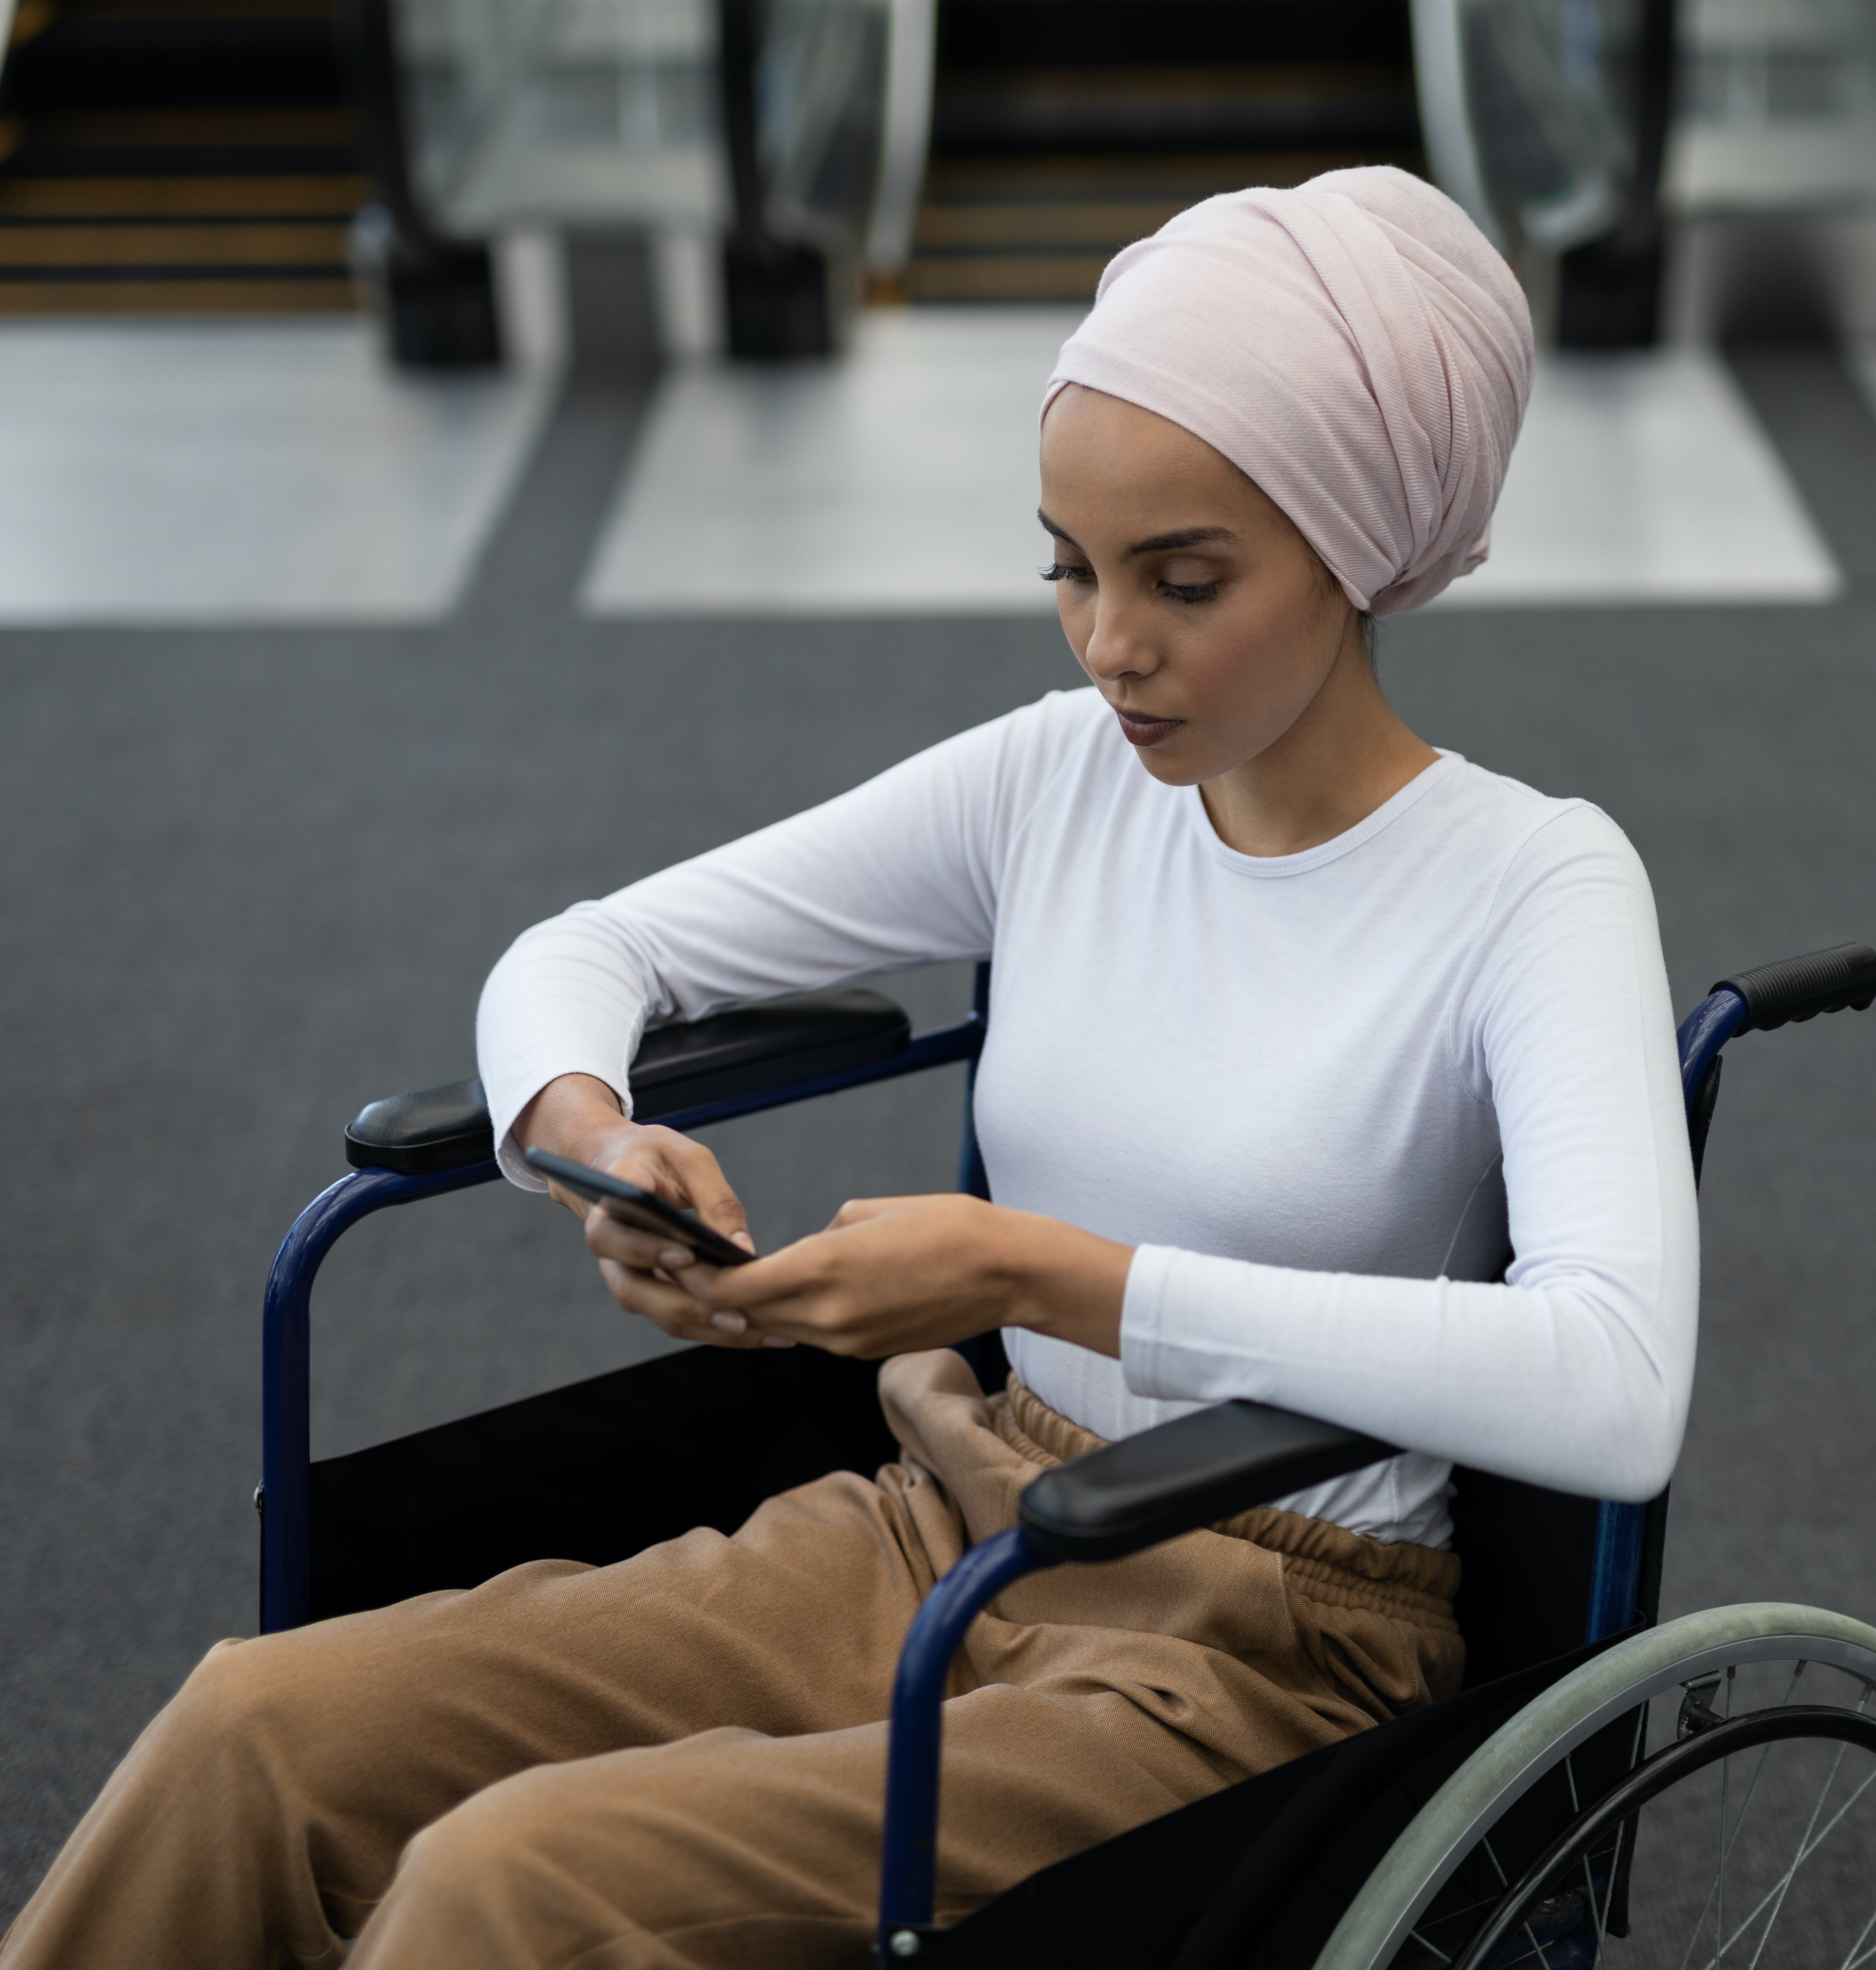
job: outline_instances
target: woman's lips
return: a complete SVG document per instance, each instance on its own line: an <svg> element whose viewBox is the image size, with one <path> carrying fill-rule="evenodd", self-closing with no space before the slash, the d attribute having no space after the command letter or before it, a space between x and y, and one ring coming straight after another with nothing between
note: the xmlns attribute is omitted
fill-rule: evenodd
<svg viewBox="0 0 1876 1970"><path fill-rule="evenodd" d="M1177 719L1155 718L1115 707L1116 716L1125 737L1135 746L1144 749L1155 746L1177 730L1186 721Z"/></svg>

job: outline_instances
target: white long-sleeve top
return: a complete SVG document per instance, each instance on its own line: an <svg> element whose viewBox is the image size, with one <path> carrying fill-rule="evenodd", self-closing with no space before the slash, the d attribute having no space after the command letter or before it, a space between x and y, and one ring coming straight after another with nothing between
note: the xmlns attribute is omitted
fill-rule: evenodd
<svg viewBox="0 0 1876 1970"><path fill-rule="evenodd" d="M1335 1421L1407 1447L1407 1455L1282 1502L1378 1538L1446 1543L1453 1461L1590 1495L1639 1500L1666 1483L1678 1452L1692 1380L1698 1289L1695 1201L1664 970L1647 878L1624 836L1595 807L1550 798L1446 753L1355 828L1300 854L1252 858L1219 840L1196 788L1168 788L1144 772L1095 692L1060 694L939 745L826 804L549 920L518 938L490 976L478 1017L481 1069L508 1173L534 1185L508 1134L520 1109L558 1074L591 1074L630 1100L628 1066L645 1025L930 961L994 957L992 1016L977 1081L976 1126L994 1198L1133 1244L1118 1360L1020 1330L1004 1337L1017 1373L1050 1406L1103 1437L1127 1435L1212 1401L1248 1396Z"/></svg>

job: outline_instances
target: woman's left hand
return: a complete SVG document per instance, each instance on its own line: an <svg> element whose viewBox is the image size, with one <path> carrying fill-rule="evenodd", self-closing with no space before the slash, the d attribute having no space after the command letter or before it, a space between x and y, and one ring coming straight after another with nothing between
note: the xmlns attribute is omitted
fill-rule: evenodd
<svg viewBox="0 0 1876 1970"><path fill-rule="evenodd" d="M1030 1328L1118 1357L1121 1302L1132 1250L1054 1219L1000 1207L961 1194L853 1201L843 1206L827 1229L742 1267L689 1266L679 1275L682 1285L710 1310L719 1329L738 1314L762 1333L865 1359L943 1346L1007 1325Z"/></svg>

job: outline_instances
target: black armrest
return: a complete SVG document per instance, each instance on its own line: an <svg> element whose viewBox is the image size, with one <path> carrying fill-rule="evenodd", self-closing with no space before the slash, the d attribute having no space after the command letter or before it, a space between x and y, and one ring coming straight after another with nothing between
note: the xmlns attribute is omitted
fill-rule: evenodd
<svg viewBox="0 0 1876 1970"><path fill-rule="evenodd" d="M902 1008L884 995L859 987L786 996L689 1023L654 1029L645 1035L631 1069L635 1117L646 1121L705 1103L768 1090L894 1058L910 1040L910 1020ZM378 1100L364 1108L346 1130L346 1160L354 1167L421 1175L488 1159L495 1154L492 1126L480 1080L469 1080Z"/></svg>
<svg viewBox="0 0 1876 1970"><path fill-rule="evenodd" d="M1237 1400L1158 1426L1061 1465L1034 1481L1022 1493L1018 1513L1027 1546L1050 1563L1112 1560L1255 1506L1323 1482L1397 1454L1391 1446L1357 1433L1261 1404Z"/></svg>
<svg viewBox="0 0 1876 1970"><path fill-rule="evenodd" d="M474 1078L380 1100L365 1107L345 1130L346 1161L355 1168L387 1169L408 1175L426 1174L488 1160L495 1155L492 1126L482 1081Z"/></svg>
<svg viewBox="0 0 1876 1970"><path fill-rule="evenodd" d="M753 1093L891 1058L904 1052L911 1035L908 1016L897 1003L882 993L862 988L842 988L790 996L732 1009L696 1022L653 1029L644 1035L630 1071L635 1119L648 1120L701 1104Z"/></svg>

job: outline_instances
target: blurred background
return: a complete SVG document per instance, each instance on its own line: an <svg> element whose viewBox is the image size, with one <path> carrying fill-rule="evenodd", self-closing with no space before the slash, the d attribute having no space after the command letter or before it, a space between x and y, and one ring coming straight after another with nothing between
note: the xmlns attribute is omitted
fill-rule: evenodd
<svg viewBox="0 0 1876 1970"><path fill-rule="evenodd" d="M1429 611L1383 626L1382 681L1428 740L1615 816L1649 863L1680 1005L1725 971L1875 932L1876 6L1853 0L0 0L0 1921L23 1900L114 1761L209 1642L254 1630L260 1293L271 1251L299 1207L342 1169L341 1127L368 1100L467 1074L481 978L529 922L836 792L926 743L1077 679L1037 574L1034 423L1041 382L1112 252L1200 197L1365 161L1428 174L1470 210L1519 270L1544 348L1488 565ZM1784 1597L1876 1618L1870 1213L1876 1022L1845 1016L1741 1043L1707 1157L1703 1354L1668 1554L1666 1609ZM482 1190L365 1224L327 1266L314 1307L314 1451L341 1451L643 1357L563 1215L535 1198ZM956 1071L712 1132L766 1244L817 1224L847 1195L950 1185ZM969 980L943 967L890 984L923 1024L960 1009Z"/></svg>

